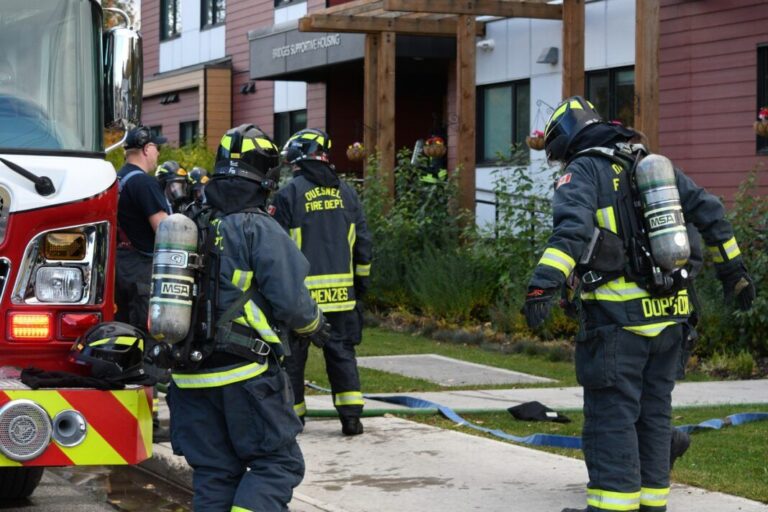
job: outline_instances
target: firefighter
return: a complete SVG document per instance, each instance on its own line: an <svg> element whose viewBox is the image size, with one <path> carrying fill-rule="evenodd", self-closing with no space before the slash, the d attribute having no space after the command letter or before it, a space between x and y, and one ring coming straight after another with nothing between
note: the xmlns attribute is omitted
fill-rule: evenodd
<svg viewBox="0 0 768 512"><path fill-rule="evenodd" d="M293 410L293 398L288 377L280 364L282 352L277 325L321 344L329 332L323 316L304 284L310 266L290 238L265 211L266 200L276 184L269 176L279 163L279 150L261 130L252 125L242 125L225 133L218 149L215 172L206 189L210 215L206 217L208 237L203 296L211 297L216 329L212 339L196 339L192 360L198 362L174 368L168 397L171 415L171 442L175 453L182 454L193 469L194 509L204 511L286 511L294 489L304 477L304 460L295 438L303 426Z"/></svg>
<svg viewBox="0 0 768 512"><path fill-rule="evenodd" d="M192 184L192 199L196 204L201 205L204 203L204 189L206 184L209 180L208 172L204 167L195 166L190 172L190 180Z"/></svg>
<svg viewBox="0 0 768 512"><path fill-rule="evenodd" d="M665 512L670 484L671 400L685 322L691 310L682 269L676 270L678 279L659 274L644 262L640 249L645 242L638 233L637 212L632 210L631 162L641 148L626 145L636 132L603 122L590 103L578 96L564 100L554 111L545 127L545 148L548 160L563 163L565 168L555 185L553 205L553 232L531 278L523 309L529 327L536 328L543 322L560 287L574 271L580 279L581 327L575 350L577 379L584 389L583 451L589 475L586 511L625 510ZM723 204L678 169L669 170L677 189L683 217L700 231L712 257L728 303L733 301L742 310L750 309L756 290L745 266L730 224L725 220ZM683 235L676 231L675 242L684 242Z"/></svg>
<svg viewBox="0 0 768 512"><path fill-rule="evenodd" d="M169 160L162 163L157 169L155 173L155 177L160 183L167 201L168 209L175 213L179 212L189 203L190 195L191 182L189 174L177 161Z"/></svg>
<svg viewBox="0 0 768 512"><path fill-rule="evenodd" d="M166 142L166 138L161 136L153 136L148 127L140 126L128 132L124 147L126 163L117 174L119 191L118 210L118 245L116 262L115 297L117 308L115 319L146 330L155 234L157 227L169 214L168 205L159 182L146 173L156 168L160 145Z"/></svg>
<svg viewBox="0 0 768 512"><path fill-rule="evenodd" d="M355 349L362 339L362 299L367 289L370 272L372 242L358 196L352 187L338 177L327 159L332 142L325 132L315 129L306 129L298 132L289 139L282 151L286 162L293 166L294 178L275 195L270 212L278 222L290 235L310 262L310 274L306 281L309 290L331 324L331 338L322 348L336 408L341 421L343 434L350 436L362 434L364 429L360 419L364 403L361 391ZM296 413L303 419L306 412L304 397L304 373L309 347L306 339L292 338L291 343L291 357L287 358L286 365L294 389Z"/></svg>

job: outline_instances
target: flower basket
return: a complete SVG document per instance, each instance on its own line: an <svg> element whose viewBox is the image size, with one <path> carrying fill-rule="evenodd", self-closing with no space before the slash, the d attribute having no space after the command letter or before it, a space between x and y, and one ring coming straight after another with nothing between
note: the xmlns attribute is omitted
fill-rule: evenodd
<svg viewBox="0 0 768 512"><path fill-rule="evenodd" d="M365 151L363 145L357 142L347 147L346 154L348 159L353 162L357 162L361 161L365 159Z"/></svg>
<svg viewBox="0 0 768 512"><path fill-rule="evenodd" d="M753 127L757 135L764 137L768 137L768 107L764 107L759 110L758 115L758 120L754 122Z"/></svg>
<svg viewBox="0 0 768 512"><path fill-rule="evenodd" d="M427 139L423 147L423 153L427 156L431 158L441 158L446 155L447 149L444 141L441 137L435 136Z"/></svg>
<svg viewBox="0 0 768 512"><path fill-rule="evenodd" d="M544 133L539 130L534 130L530 136L527 136L525 140L528 147L533 150L544 150L545 144Z"/></svg>

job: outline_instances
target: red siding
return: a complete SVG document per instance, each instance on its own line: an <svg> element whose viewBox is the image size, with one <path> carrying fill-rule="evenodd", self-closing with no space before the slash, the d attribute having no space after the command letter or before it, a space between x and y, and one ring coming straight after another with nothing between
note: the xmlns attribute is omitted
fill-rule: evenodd
<svg viewBox="0 0 768 512"><path fill-rule="evenodd" d="M663 0L661 8L659 86L659 127L660 151L671 158L699 183L714 193L730 199L747 173L758 166L767 166L768 157L756 155L756 136L752 127L757 111L757 45L768 43L768 8L763 0L699 1Z"/></svg>
<svg viewBox="0 0 768 512"><path fill-rule="evenodd" d="M178 102L165 105L159 103L164 95L145 98L143 103L142 118L143 124L150 126L162 126L162 134L167 137L170 144L178 147L179 139L179 124L183 122L199 120L199 101L198 88L180 91Z"/></svg>
<svg viewBox="0 0 768 512"><path fill-rule="evenodd" d="M159 46L160 0L141 0L140 4L141 22L141 29L144 63L144 76L148 78L159 72Z"/></svg>

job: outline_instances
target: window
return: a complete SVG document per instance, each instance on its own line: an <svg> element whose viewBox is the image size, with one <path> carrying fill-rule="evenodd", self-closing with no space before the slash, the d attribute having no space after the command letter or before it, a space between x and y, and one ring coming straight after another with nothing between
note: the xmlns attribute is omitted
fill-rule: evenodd
<svg viewBox="0 0 768 512"><path fill-rule="evenodd" d="M608 121L616 120L628 127L634 126L634 67L624 67L590 72L586 72L586 95L603 118Z"/></svg>
<svg viewBox="0 0 768 512"><path fill-rule="evenodd" d="M274 4L276 8L290 5L294 3L299 3L304 0L274 0Z"/></svg>
<svg viewBox="0 0 768 512"><path fill-rule="evenodd" d="M226 1L224 0L201 0L201 27L203 28L223 23L225 19Z"/></svg>
<svg viewBox="0 0 768 512"><path fill-rule="evenodd" d="M477 122L478 130L478 163L495 163L498 159L498 154L510 156L511 144L522 144L528 134L530 123L530 85L529 80L482 87L478 89L478 118Z"/></svg>
<svg viewBox="0 0 768 512"><path fill-rule="evenodd" d="M274 117L275 143L282 148L292 134L307 127L307 110L297 110L288 112L275 113Z"/></svg>
<svg viewBox="0 0 768 512"><path fill-rule="evenodd" d="M161 30L160 37L160 41L168 40L177 37L181 34L181 0L161 0L161 21L160 26Z"/></svg>
<svg viewBox="0 0 768 512"><path fill-rule="evenodd" d="M153 138L157 136L161 136L162 134L162 125L157 125L153 126L148 127Z"/></svg>
<svg viewBox="0 0 768 512"><path fill-rule="evenodd" d="M198 139L199 135L199 123L196 119L195 121L189 121L180 123L179 128L179 142L180 146L184 146L190 144L194 142Z"/></svg>
<svg viewBox="0 0 768 512"><path fill-rule="evenodd" d="M757 105L756 114L759 109L768 106L768 46L762 46L758 48L758 62ZM758 153L764 154L768 154L768 138L757 136L756 148Z"/></svg>

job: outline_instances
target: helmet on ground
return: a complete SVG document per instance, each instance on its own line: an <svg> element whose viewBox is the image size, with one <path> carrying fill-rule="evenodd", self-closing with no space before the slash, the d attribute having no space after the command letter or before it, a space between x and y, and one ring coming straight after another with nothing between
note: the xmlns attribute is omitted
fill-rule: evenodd
<svg viewBox="0 0 768 512"><path fill-rule="evenodd" d="M182 168L178 162L170 160L161 164L155 172L155 176L161 184L168 198L173 201L177 201L188 197L189 175L186 170Z"/></svg>
<svg viewBox="0 0 768 512"><path fill-rule="evenodd" d="M299 131L289 138L283 149L283 155L287 163L292 164L304 160L318 160L326 163L329 161L328 154L331 148L332 143L328 134L322 130L316 129L305 129Z"/></svg>
<svg viewBox="0 0 768 512"><path fill-rule="evenodd" d="M77 339L70 352L70 358L73 362L90 367L90 372L93 377L114 382L136 382L144 380L146 376L143 364L144 351L149 349L147 345L149 338L139 329L127 324L119 322L105 322L92 327Z"/></svg>
<svg viewBox="0 0 768 512"><path fill-rule="evenodd" d="M248 124L244 124L228 130L222 138L216 156L215 173L217 177L240 177L254 181L269 189L276 189L279 172L279 149L268 135L256 126Z"/></svg>
<svg viewBox="0 0 768 512"><path fill-rule="evenodd" d="M578 134L591 124L598 123L603 121L591 103L580 96L572 96L559 104L555 109L546 124L544 136L545 140L545 150L548 161L563 161L567 159L568 149Z"/></svg>

